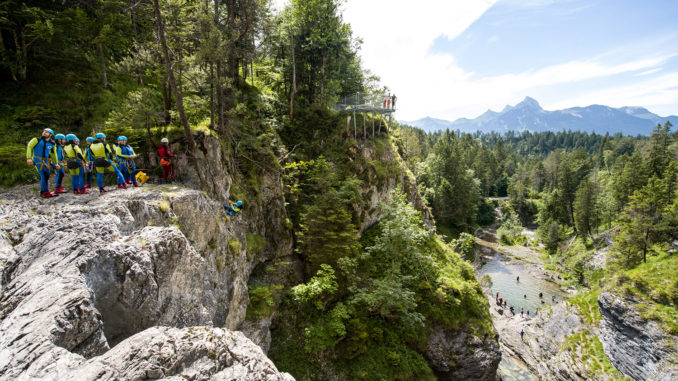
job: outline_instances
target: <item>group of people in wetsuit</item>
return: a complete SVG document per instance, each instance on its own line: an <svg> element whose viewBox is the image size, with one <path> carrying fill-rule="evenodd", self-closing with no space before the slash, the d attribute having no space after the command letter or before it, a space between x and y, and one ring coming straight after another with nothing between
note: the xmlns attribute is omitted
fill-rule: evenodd
<svg viewBox="0 0 678 381"><path fill-rule="evenodd" d="M497 305L505 307L507 307L507 301L506 299L499 296L499 292L497 292L495 298ZM541 304L545 303L543 296L544 296L542 292L539 292L539 297ZM509 307L509 311L514 315L516 314L513 306L512 305ZM556 303L556 296L552 295L551 299L552 303ZM520 314L522 318L525 312L523 307L521 307L521 311ZM529 318L530 315L530 310L526 310L528 311L526 313ZM527 295L525 293L524 298L527 299ZM518 276L517 280L519 283L519 278Z"/></svg>
<svg viewBox="0 0 678 381"><path fill-rule="evenodd" d="M132 184L136 187L140 186L135 177L136 167L133 159L137 157L132 147L127 144L127 139L124 135L117 138L117 143L106 143L106 134L98 133L93 137L87 137L84 152L79 145L80 141L75 134L55 134L51 128L45 128L39 138L34 138L28 143L26 153L27 164L35 166L40 178L41 189L40 197L45 198L54 197L67 192L62 184L66 169L69 171L73 193L78 195L88 194L94 172L96 171L96 178L100 193L106 193L103 177L105 171L114 172L116 176L118 188L126 189L128 184ZM48 180L52 170L55 174L55 192L49 190Z"/></svg>

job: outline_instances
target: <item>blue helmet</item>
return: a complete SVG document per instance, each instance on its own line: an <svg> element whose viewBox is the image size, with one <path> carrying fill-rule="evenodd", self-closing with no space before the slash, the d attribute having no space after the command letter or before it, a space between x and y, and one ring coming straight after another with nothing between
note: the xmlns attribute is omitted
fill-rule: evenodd
<svg viewBox="0 0 678 381"><path fill-rule="evenodd" d="M96 140L92 137L87 137L86 140L88 142L93 142Z"/></svg>
<svg viewBox="0 0 678 381"><path fill-rule="evenodd" d="M66 135L66 140L68 141L72 141L77 139L75 135L73 134L70 134Z"/></svg>
<svg viewBox="0 0 678 381"><path fill-rule="evenodd" d="M50 128L46 128L42 131L46 131L48 132L53 136L54 134L53 130Z"/></svg>
<svg viewBox="0 0 678 381"><path fill-rule="evenodd" d="M74 140L76 143L79 143L80 139L79 141L79 138L77 138L77 135Z"/></svg>
<svg viewBox="0 0 678 381"><path fill-rule="evenodd" d="M53 137L58 140L59 139L65 139L65 136L62 134L57 134Z"/></svg>
<svg viewBox="0 0 678 381"><path fill-rule="evenodd" d="M241 205L242 207L243 203L242 201L238 201L237 200L236 205L240 207Z"/></svg>
<svg viewBox="0 0 678 381"><path fill-rule="evenodd" d="M123 141L123 140L126 141L128 140L127 137L123 136L119 136L117 139L118 142Z"/></svg>
<svg viewBox="0 0 678 381"><path fill-rule="evenodd" d="M97 139L106 138L106 135L103 133L97 133L95 136Z"/></svg>

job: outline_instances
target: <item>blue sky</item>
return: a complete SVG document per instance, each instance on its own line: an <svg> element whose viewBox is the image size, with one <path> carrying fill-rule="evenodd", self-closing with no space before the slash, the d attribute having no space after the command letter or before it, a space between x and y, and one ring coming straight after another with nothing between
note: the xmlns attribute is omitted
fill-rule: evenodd
<svg viewBox="0 0 678 381"><path fill-rule="evenodd" d="M476 117L487 109L500 110L507 104L515 104L527 96L534 97L548 110L602 103L613 107L642 106L660 115L678 115L678 1L660 0L498 0L393 0L386 2L367 0L347 0L344 5L344 19L351 24L355 35L364 40L361 56L365 67L381 78L382 83L399 96L398 120L412 120L427 116L451 120L461 117Z"/></svg>
<svg viewBox="0 0 678 381"><path fill-rule="evenodd" d="M677 31L678 1L666 1L646 2L651 6L638 6L642 1L599 0L547 2L543 5L525 5L526 1L502 1L490 8L464 32L452 39L442 35L436 38L430 48L431 53L453 54L461 67L478 75L496 75L553 65L569 60L590 58L607 54L606 60L620 62L644 55L652 55L663 49L675 51L678 47Z"/></svg>

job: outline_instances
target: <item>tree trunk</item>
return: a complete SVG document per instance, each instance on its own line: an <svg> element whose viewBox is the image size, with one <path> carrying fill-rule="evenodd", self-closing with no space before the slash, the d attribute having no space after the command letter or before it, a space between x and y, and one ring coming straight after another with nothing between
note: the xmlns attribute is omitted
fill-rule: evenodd
<svg viewBox="0 0 678 381"><path fill-rule="evenodd" d="M220 56L216 63L216 83L217 105L217 111L218 129L219 133L223 135L225 134L224 111L224 95L222 83L222 79L221 81L223 70L222 60ZM219 28L219 24L220 20L219 15L219 0L214 0L214 22L216 27Z"/></svg>
<svg viewBox="0 0 678 381"><path fill-rule="evenodd" d="M647 229L645 233L645 235L643 245L643 263L646 263L646 257L648 242L649 233L649 229Z"/></svg>
<svg viewBox="0 0 678 381"><path fill-rule="evenodd" d="M148 138L154 148L154 150L157 149L157 145L154 143L152 135L150 128L150 122L148 116L146 116L146 120L145 125Z"/></svg>
<svg viewBox="0 0 678 381"><path fill-rule="evenodd" d="M27 58L25 42L23 34L20 29L18 35L16 30L12 29L12 35L14 43L16 50L15 58L16 68L11 68L12 78L17 82L21 82L26 80L27 66Z"/></svg>
<svg viewBox="0 0 678 381"><path fill-rule="evenodd" d="M217 87L217 115L220 134L225 134L224 107L224 89L222 85L222 80L223 66L220 58L217 62L217 81L216 79Z"/></svg>
<svg viewBox="0 0 678 381"><path fill-rule="evenodd" d="M165 35L164 25L160 9L159 0L153 0L154 7L156 18L158 36L164 58L166 69L168 73L168 77L170 86L175 98L176 104L184 130L188 144L189 151L194 153L196 146L191 131L183 105L182 95L179 90L174 76L168 48Z"/></svg>
<svg viewBox="0 0 678 381"><path fill-rule="evenodd" d="M215 88L214 83L214 66L211 62L209 65L210 69L209 80L210 78L210 127L211 129L215 129L215 125L214 121L215 117L214 106L215 108L214 97Z"/></svg>
<svg viewBox="0 0 678 381"><path fill-rule="evenodd" d="M290 33L291 41L291 49L292 71L292 86L290 94L290 119L293 119L294 107L294 99L297 91L296 80L296 72L295 49L295 45L293 35L294 34Z"/></svg>
<svg viewBox="0 0 678 381"><path fill-rule="evenodd" d="M103 88L108 88L107 74L105 58L102 45L100 41L97 41L96 46L97 51L99 58L102 78L102 84Z"/></svg>
<svg viewBox="0 0 678 381"><path fill-rule="evenodd" d="M163 99L164 117L164 125L169 125L171 122L171 116L170 112L171 108L171 101L170 92L167 84L167 80L163 77L161 91Z"/></svg>
<svg viewBox="0 0 678 381"><path fill-rule="evenodd" d="M322 55L321 72L320 93L320 105L323 106L324 104L324 92L325 76L326 56L324 49Z"/></svg>
<svg viewBox="0 0 678 381"><path fill-rule="evenodd" d="M238 65L233 46L231 46L227 55L226 66L227 73L227 77L231 83L225 89L223 110L229 110L233 108L235 104L235 87L239 80L238 69Z"/></svg>
<svg viewBox="0 0 678 381"><path fill-rule="evenodd" d="M134 9L135 8L134 1L132 0L130 10L131 8L131 17L133 28L134 39L135 45L138 40L137 32L136 19ZM137 82L140 86L144 86L143 79L140 67L135 62L135 69L137 76ZM135 50L136 52L136 48L135 46Z"/></svg>

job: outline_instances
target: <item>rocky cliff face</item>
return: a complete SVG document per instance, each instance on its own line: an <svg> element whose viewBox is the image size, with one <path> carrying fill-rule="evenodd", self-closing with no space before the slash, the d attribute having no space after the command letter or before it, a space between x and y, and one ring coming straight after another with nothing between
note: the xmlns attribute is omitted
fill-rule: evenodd
<svg viewBox="0 0 678 381"><path fill-rule="evenodd" d="M641 319L638 313L633 307L633 301L625 299L617 295L607 292L602 292L598 298L599 309L603 318L600 323L600 338L607 356L617 369L635 380L660 380L665 381L678 379L678 337L669 335L663 332L656 322Z"/></svg>
<svg viewBox="0 0 678 381"><path fill-rule="evenodd" d="M494 380L501 357L500 347L495 336L483 338L471 335L463 331L455 331L447 330L438 324L433 324L427 337L426 350L426 357L431 367L440 380Z"/></svg>
<svg viewBox="0 0 678 381"><path fill-rule="evenodd" d="M175 162L183 186L161 185L86 196L63 195L49 200L37 199L31 187L14 188L0 196L0 379L143 379L147 378L228 379L292 379L288 374L278 372L259 347L266 351L271 342L270 327L275 315L252 321L245 320L249 301L248 284L296 285L302 281L303 263L294 255L291 225L287 217L280 171L266 170L256 175L256 194L246 201L244 212L230 218L224 214L221 203L229 198L236 180L231 160L215 138L201 135L196 156L202 164L198 173L185 158ZM359 146L349 154L349 159L370 165L356 165L365 180L364 205L358 212L362 220L361 232L380 218L380 202L387 201L390 190L398 187L421 212L428 226L434 226L431 214L419 195L413 178L390 145L381 150ZM463 332L434 332L430 350L443 364L439 374L490 380L499 358L485 355L496 352L496 343L475 342ZM154 166L153 155L147 156L145 166ZM457 362L452 368L449 360L453 356ZM241 329L253 342L234 329Z"/></svg>
<svg viewBox="0 0 678 381"><path fill-rule="evenodd" d="M247 282L254 263L279 254L275 245L281 238L272 233L264 247L248 248L247 234L268 235L267 231L248 232L257 223L242 221L242 214L229 221L219 203L199 192L178 187L163 186L141 188L87 196L63 195L55 199L39 200L30 187L17 188L0 196L0 262L2 266L0 315L0 379L137 379L182 376L192 379L292 379L289 375L279 373L258 347L239 333L213 327L237 328L244 319L248 301Z"/></svg>
<svg viewBox="0 0 678 381"><path fill-rule="evenodd" d="M382 213L380 204L389 200L391 190L397 189L406 194L408 201L418 210L422 213L422 218L429 229L435 225L431 210L425 203L418 190L414 176L404 163L400 156L387 140L366 144L356 145L349 150L347 158L354 166L357 174L362 178L370 179L364 184L363 193L363 198L366 202L366 207L357 211L361 216L362 224L359 230L362 232L377 221Z"/></svg>

